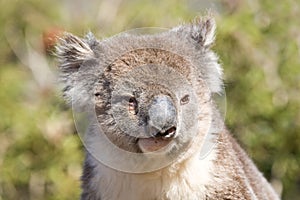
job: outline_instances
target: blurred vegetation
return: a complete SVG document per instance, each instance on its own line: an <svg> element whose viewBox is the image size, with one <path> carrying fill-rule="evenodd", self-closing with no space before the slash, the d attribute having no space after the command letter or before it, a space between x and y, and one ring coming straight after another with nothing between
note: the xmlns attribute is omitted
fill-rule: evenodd
<svg viewBox="0 0 300 200"><path fill-rule="evenodd" d="M300 0L287 0L283 2L275 2L271 0L228 0L210 1L192 0L182 1L178 0L172 1L104 0L104 1L40 0L2 0L0 4L0 148L0 200L21 199L78 199L80 192L80 178L83 149L73 124L71 112L61 98L55 83L56 68L51 56L46 54L42 36L51 34L57 30L65 30L82 35L90 29L100 38L114 34L127 29L149 26L170 27L204 13L207 8L211 8L215 12L218 25L216 46L212 47L219 53L224 68L227 97L227 108L226 121L230 129L242 144L258 166L285 200L297 200L300 195L300 31Z"/></svg>

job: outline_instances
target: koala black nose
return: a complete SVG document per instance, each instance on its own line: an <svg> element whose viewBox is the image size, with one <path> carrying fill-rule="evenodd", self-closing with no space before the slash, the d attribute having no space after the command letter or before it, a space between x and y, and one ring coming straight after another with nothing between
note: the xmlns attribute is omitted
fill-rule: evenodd
<svg viewBox="0 0 300 200"><path fill-rule="evenodd" d="M176 129L176 109L170 97L162 95L158 96L156 96L153 100L149 108L148 112L149 118L150 134L153 136L167 136L167 135L175 133Z"/></svg>

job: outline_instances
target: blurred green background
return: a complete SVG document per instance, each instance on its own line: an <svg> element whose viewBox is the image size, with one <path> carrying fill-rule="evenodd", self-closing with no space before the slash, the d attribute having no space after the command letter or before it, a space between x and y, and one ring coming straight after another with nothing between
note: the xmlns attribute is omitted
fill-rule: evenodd
<svg viewBox="0 0 300 200"><path fill-rule="evenodd" d="M54 60L45 50L45 45L51 46L51 41L45 39L61 30L65 30L81 36L91 29L100 39L125 30L140 27L171 27L192 19L197 15L204 14L207 8L211 8L215 15L218 25L216 43L213 48L219 55L224 68L227 99L226 123L235 136L253 159L259 168L282 196L284 200L299 200L300 192L300 21L300 0L275 1L271 0L226 0L204 1L199 0L175 1L167 0L163 1L115 0L90 1L68 0L1 0L0 5L0 200L27 199L78 199L80 192L80 178L83 155L83 148L74 126L71 112L61 98L55 82L56 69Z"/></svg>

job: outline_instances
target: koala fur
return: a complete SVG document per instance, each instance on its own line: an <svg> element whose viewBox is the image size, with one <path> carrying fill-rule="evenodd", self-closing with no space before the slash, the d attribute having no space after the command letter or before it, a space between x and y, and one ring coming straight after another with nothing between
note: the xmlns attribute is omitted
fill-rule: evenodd
<svg viewBox="0 0 300 200"><path fill-rule="evenodd" d="M125 171L119 170L99 161L91 151L87 150L82 179L82 200L141 200L176 200L182 199L193 200L216 199L275 200L279 198L272 188L250 159L228 132L212 98L213 94L222 93L222 70L218 62L218 57L210 49L215 37L215 20L208 16L195 19L192 23L181 25L164 32L151 35L137 35L125 33L99 41L90 33L82 39L67 33L59 39L56 53L59 63L60 74L65 99L78 110L87 110L92 108L95 113L96 119L87 128L86 140L92 143L100 132L94 125L99 124L106 137L117 147L131 153L145 155L158 151L162 157L152 160L144 165L134 160L126 159L104 147L97 153L109 155L124 164L130 163L139 170L150 165L157 166L165 160L173 160L167 165L157 169L143 172ZM200 154L207 134L212 136L209 140L213 146L207 155L200 158ZM178 157L170 159L174 154Z"/></svg>

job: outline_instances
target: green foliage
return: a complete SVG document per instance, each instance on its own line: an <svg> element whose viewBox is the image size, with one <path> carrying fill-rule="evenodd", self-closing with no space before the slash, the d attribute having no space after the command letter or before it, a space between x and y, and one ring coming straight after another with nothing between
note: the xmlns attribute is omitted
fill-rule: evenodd
<svg viewBox="0 0 300 200"><path fill-rule="evenodd" d="M44 53L42 34L57 27L82 35L90 29L99 36L111 35L127 29L149 26L171 27L205 12L208 4L200 0L176 1L158 1L118 0L90 1L85 3L76 1L24 0L0 1L0 155L0 200L19 199L78 199L80 192L80 178L83 149L73 124L71 112L62 100L53 81L48 76L39 79L43 74L28 66L34 65L39 66L38 55L30 63L26 57L29 53L26 43L47 60L52 71L56 71L51 57ZM298 0L288 0L281 3L270 0L256 1L248 1L222 0L210 5L219 10L216 14L218 25L216 46L212 47L219 53L224 69L227 98L226 122L229 128L243 145L258 166L279 192L282 190L282 199L296 199L300 194L300 89L300 20L300 9Z"/></svg>

